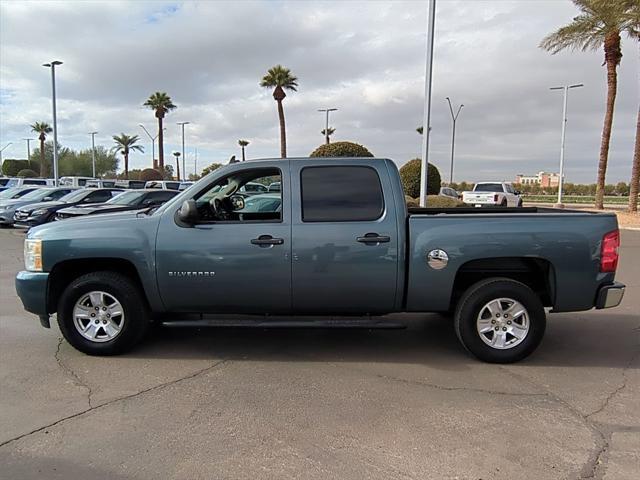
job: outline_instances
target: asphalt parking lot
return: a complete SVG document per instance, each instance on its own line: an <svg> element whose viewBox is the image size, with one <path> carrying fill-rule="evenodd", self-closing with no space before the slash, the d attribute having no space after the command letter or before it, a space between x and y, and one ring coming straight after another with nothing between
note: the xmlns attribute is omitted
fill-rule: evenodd
<svg viewBox="0 0 640 480"><path fill-rule="evenodd" d="M612 310L550 315L546 337L536 354L522 363L506 366L482 364L464 354L447 319L437 315L405 315L409 327L404 330L321 330L157 329L137 350L125 356L107 358L87 357L64 343L57 328L42 329L36 317L24 312L13 287L14 274L22 268L22 232L0 229L0 479L170 479L330 479L485 479L638 478L640 459L640 232L623 231L619 279L629 286L622 306Z"/></svg>

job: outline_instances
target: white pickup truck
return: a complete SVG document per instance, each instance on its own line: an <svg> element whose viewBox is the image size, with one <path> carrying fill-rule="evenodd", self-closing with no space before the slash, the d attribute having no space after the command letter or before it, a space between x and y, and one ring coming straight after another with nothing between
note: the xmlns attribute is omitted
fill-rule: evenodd
<svg viewBox="0 0 640 480"><path fill-rule="evenodd" d="M522 200L520 196L520 192L516 191L510 183L504 182L480 182L475 184L474 189L470 191L463 192L462 199L464 203L478 207L487 206L518 207L522 207Z"/></svg>

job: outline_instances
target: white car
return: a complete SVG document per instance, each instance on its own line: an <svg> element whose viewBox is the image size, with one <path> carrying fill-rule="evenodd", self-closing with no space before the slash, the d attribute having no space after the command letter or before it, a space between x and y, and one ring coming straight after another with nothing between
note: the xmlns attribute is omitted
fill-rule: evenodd
<svg viewBox="0 0 640 480"><path fill-rule="evenodd" d="M473 191L467 191L462 193L462 199L464 203L477 207L490 206L515 207L522 207L522 200L520 196L520 192L516 191L510 183L504 182L480 182L475 184Z"/></svg>

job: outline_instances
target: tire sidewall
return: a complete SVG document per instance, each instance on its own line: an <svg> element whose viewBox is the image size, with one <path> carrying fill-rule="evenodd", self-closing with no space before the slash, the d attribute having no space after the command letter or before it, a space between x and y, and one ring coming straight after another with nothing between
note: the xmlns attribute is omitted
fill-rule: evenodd
<svg viewBox="0 0 640 480"><path fill-rule="evenodd" d="M494 363L510 363L518 361L530 355L538 346L543 338L546 326L546 316L544 308L538 296L527 286L519 282L509 279L491 279L480 282L469 288L459 303L455 316L456 332L460 340L468 351L483 361ZM529 331L525 339L519 344L511 348L502 350L495 349L484 343L477 331L476 321L481 309L489 302L497 298L511 298L521 303L527 310L529 317Z"/></svg>
<svg viewBox="0 0 640 480"><path fill-rule="evenodd" d="M59 327L66 340L75 348L90 355L112 355L124 352L137 343L146 330L148 322L146 309L135 285L122 275L105 272L98 272L82 276L75 280L64 290L58 305L57 318ZM98 290L106 292L118 300L122 306L125 318L124 326L119 334L111 340L104 342L93 342L83 337L74 325L73 310L78 299L89 292Z"/></svg>

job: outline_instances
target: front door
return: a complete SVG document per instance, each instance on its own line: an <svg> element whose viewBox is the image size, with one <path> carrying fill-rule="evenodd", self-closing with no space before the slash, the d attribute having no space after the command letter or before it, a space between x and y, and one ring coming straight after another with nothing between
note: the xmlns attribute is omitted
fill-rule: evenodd
<svg viewBox="0 0 640 480"><path fill-rule="evenodd" d="M296 206L293 224L293 264L292 269L293 309L295 313L339 314L360 313L381 313L393 311L395 303L398 254L398 235L392 197L385 202L383 190L390 192L391 188L386 166L381 162L372 169L370 161L361 162L354 160L339 163L328 159L324 164L309 166L291 161L291 185L296 199L291 202Z"/></svg>
<svg viewBox="0 0 640 480"><path fill-rule="evenodd" d="M260 168L242 165L227 176L213 180L207 187L194 191L193 195L202 218L193 226L180 225L174 214L179 207L175 205L163 215L157 237L156 255L158 284L163 302L168 311L219 313L223 312L264 314L275 313L289 313L291 305L291 218L288 186L280 192L258 195L243 195L244 208L223 212L223 207L248 181L269 184L274 181L283 181L283 185L288 185L288 176L282 177L282 172L275 163L260 163ZM211 204L215 201L218 206L211 211ZM279 160L277 165L284 165L285 161Z"/></svg>

